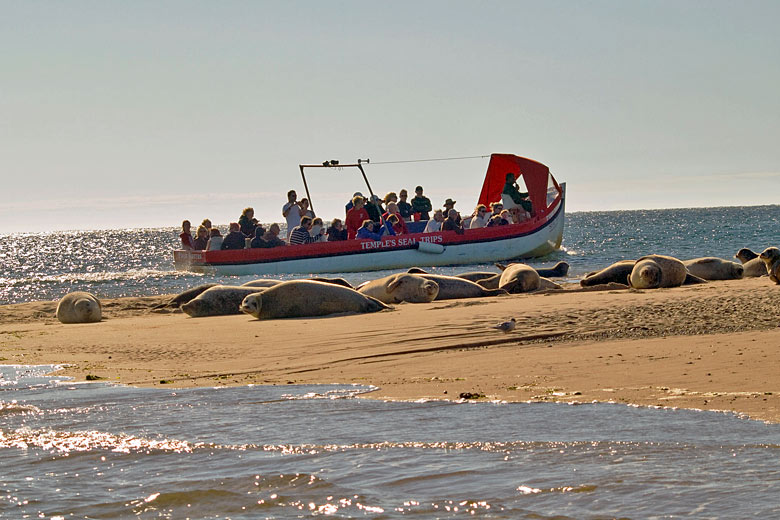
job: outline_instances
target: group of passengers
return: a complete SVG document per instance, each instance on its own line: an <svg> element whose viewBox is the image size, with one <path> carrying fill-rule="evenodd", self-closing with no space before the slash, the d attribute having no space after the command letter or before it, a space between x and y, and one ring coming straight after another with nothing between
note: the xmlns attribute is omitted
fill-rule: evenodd
<svg viewBox="0 0 780 520"><path fill-rule="evenodd" d="M205 219L197 229L195 239L191 233L191 223L187 220L183 221L180 237L183 249L198 250L218 250L256 248L270 248L282 246L357 239L369 239L378 240L387 235L401 235L409 233L407 223L414 221L428 221L423 232L453 231L463 235L464 230L521 223L531 217L533 209L526 193L520 192L514 174L508 173L501 197L514 204L506 210L502 202L492 202L489 209L480 203L471 215L463 219L454 207L457 201L447 198L442 209L433 210L430 199L424 195L422 186L415 187L415 197L408 201L408 191L390 192L380 199L376 194L367 198L357 191L345 206L346 214L345 219L334 218L326 229L322 219L316 216L307 198L297 201L297 194L293 189L287 193L288 201L281 209L287 223L287 240L280 238L280 226L274 222L267 230L254 218L254 211L252 207L245 208L237 222L230 223L228 234L223 237L218 229L212 226L209 219Z"/></svg>

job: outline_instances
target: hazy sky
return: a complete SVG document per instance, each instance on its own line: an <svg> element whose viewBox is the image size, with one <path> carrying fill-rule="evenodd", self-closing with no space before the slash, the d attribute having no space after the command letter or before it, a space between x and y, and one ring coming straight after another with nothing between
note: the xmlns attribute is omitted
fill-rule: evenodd
<svg viewBox="0 0 780 520"><path fill-rule="evenodd" d="M279 221L288 189L304 192L297 164L363 158L380 161L513 153L544 162L568 188L567 211L779 203L780 183L780 1L367 1L68 1L0 0L0 232L178 225L185 217L196 223L207 217L220 224L236 220L244 206L253 206L260 221ZM366 167L373 189L380 194L422 184L436 206L452 196L462 211L471 212L479 193L488 159ZM315 210L326 219L343 215L343 205L354 191L366 191L357 173L316 170L309 178Z"/></svg>

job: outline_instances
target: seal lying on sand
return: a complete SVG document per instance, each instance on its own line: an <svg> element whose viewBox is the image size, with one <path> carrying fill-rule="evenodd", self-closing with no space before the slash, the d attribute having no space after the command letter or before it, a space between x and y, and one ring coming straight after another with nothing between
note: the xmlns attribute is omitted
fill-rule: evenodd
<svg viewBox="0 0 780 520"><path fill-rule="evenodd" d="M461 278L474 282L478 282L478 281L491 278L495 276L500 275L500 273L491 272L483 271L479 271L475 272L469 272L457 274L454 276Z"/></svg>
<svg viewBox="0 0 780 520"><path fill-rule="evenodd" d="M216 283L209 283L207 284L203 284L180 293L165 303L153 307L153 309L162 309L168 307L173 307L177 308L186 303L187 303L208 289L217 285Z"/></svg>
<svg viewBox="0 0 780 520"><path fill-rule="evenodd" d="M632 288L643 289L677 287L687 283L707 283L702 279L689 274L682 261L673 257L661 255L648 255L637 260L628 279L629 284Z"/></svg>
<svg viewBox="0 0 780 520"><path fill-rule="evenodd" d="M754 277L767 276L766 264L760 259L758 254L747 248L742 248L735 255L736 258L742 262L744 271L743 272L743 277Z"/></svg>
<svg viewBox="0 0 780 520"><path fill-rule="evenodd" d="M421 276L405 273L399 273L363 283L357 288L360 293L374 298L386 304L403 302L418 303L427 303L435 300L439 290L438 284Z"/></svg>
<svg viewBox="0 0 780 520"><path fill-rule="evenodd" d="M187 303L181 306L182 311L193 317L200 317L221 315L240 314L240 306L243 299L248 295L269 289L267 288L247 286L230 286L218 285L208 289Z"/></svg>
<svg viewBox="0 0 780 520"><path fill-rule="evenodd" d="M771 247L766 249L761 253L759 258L765 263L767 273L770 279L777 284L780 284L780 250L776 247Z"/></svg>
<svg viewBox="0 0 780 520"><path fill-rule="evenodd" d="M691 275L707 280L722 280L741 279L743 276L744 267L740 264L715 257L705 257L683 261L683 263Z"/></svg>
<svg viewBox="0 0 780 520"><path fill-rule="evenodd" d="M66 294L59 302L56 309L56 317L60 322L65 324L80 323L99 322L102 318L102 306L98 299L90 293L81 291L77 291Z"/></svg>
<svg viewBox="0 0 780 520"><path fill-rule="evenodd" d="M506 291L499 289L487 289L475 283L465 279L453 276L437 275L427 273L421 269L417 268L412 268L408 272L436 282L439 287L439 292L435 299L437 301L441 300L465 298L473 298L491 296L502 294L506 294Z"/></svg>
<svg viewBox="0 0 780 520"><path fill-rule="evenodd" d="M241 311L260 319L291 318L320 316L339 313L355 312L359 313L374 312L390 308L383 303L371 297L349 288L338 285L308 280L295 280L282 283L258 293L246 296L241 304Z"/></svg>
<svg viewBox="0 0 780 520"><path fill-rule="evenodd" d="M627 284L630 275L636 262L635 260L621 260L597 272L588 273L580 282L580 286L587 287L611 283Z"/></svg>
<svg viewBox="0 0 780 520"><path fill-rule="evenodd" d="M539 289L541 284L541 278L536 270L525 264L519 263L514 263L508 265L504 268L499 281L499 288L505 290L510 293L521 293L534 291Z"/></svg>

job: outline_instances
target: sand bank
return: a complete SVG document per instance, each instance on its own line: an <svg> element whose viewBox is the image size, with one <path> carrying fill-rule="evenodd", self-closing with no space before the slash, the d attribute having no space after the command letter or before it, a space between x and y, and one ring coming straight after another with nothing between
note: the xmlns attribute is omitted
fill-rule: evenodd
<svg viewBox="0 0 780 520"><path fill-rule="evenodd" d="M84 381L88 375L133 385L181 387L250 384L356 383L380 386L370 397L396 399L457 399L463 392L480 393L490 399L574 402L610 401L643 405L736 411L757 419L780 422L780 287L763 277L652 291L617 290L582 291L571 288L565 292L399 305L393 310L374 314L288 320L258 321L244 315L193 319L181 313L150 311L163 297L104 299L104 322L93 324L63 325L54 319L55 301L0 306L0 364L71 364L63 373ZM509 317L517 318L517 329L507 335L490 327Z"/></svg>

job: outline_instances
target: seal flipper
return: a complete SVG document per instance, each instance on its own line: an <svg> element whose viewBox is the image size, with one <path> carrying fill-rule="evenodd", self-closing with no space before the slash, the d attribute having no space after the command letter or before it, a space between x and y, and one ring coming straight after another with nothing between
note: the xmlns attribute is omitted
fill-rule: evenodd
<svg viewBox="0 0 780 520"><path fill-rule="evenodd" d="M407 273L412 274L430 274L418 267L412 267L407 270Z"/></svg>
<svg viewBox="0 0 780 520"><path fill-rule="evenodd" d="M682 285L689 285L694 284L707 283L707 280L700 278L689 273L687 273L684 281Z"/></svg>

